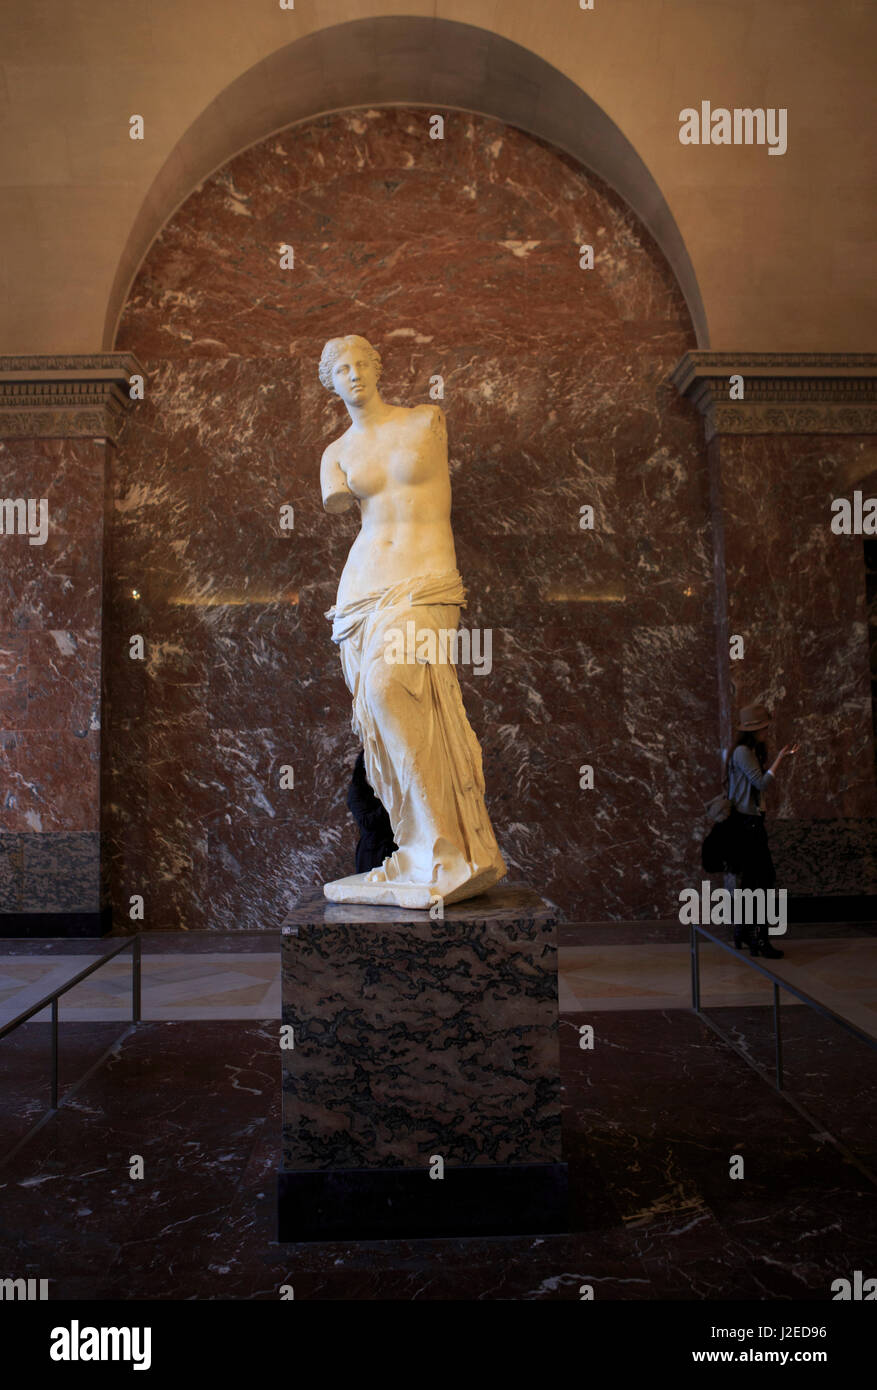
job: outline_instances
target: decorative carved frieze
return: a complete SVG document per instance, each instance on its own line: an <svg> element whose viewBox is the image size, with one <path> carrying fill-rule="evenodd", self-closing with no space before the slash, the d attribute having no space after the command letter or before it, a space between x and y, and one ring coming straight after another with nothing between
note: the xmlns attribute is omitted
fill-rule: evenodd
<svg viewBox="0 0 877 1390"><path fill-rule="evenodd" d="M691 400L703 416L707 443L717 434L877 434L877 353L741 353L693 351L683 357L670 377L681 394ZM731 378L742 378L742 399L740 385L732 386Z"/></svg>
<svg viewBox="0 0 877 1390"><path fill-rule="evenodd" d="M136 375L145 377L145 372L132 353L20 356L0 356L0 437L11 438L81 437L106 438L115 442L127 409L134 403L130 395L131 378Z"/></svg>

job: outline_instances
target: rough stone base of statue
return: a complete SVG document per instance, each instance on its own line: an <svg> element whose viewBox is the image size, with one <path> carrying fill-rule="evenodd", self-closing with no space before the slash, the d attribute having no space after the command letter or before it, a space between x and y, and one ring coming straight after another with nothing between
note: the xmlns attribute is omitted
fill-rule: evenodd
<svg viewBox="0 0 877 1390"><path fill-rule="evenodd" d="M436 900L436 896L427 885L380 883L369 882L369 873L361 873L326 883L323 890L325 898L332 903L398 907L408 910L421 910L430 908Z"/></svg>
<svg viewBox="0 0 877 1390"><path fill-rule="evenodd" d="M278 1182L278 1238L283 1241L548 1233L567 1229L567 1169L562 1160L558 1027L556 928L560 911L530 889L505 885L446 909L443 920L401 909L331 904L317 890L290 912L282 928L283 1022L294 1030L283 1057L283 1156Z"/></svg>
<svg viewBox="0 0 877 1390"><path fill-rule="evenodd" d="M495 866L491 865L470 877L452 892L441 895L430 885L415 884L384 879L382 870L375 870L346 877L326 883L323 890L326 900L336 903L424 910L428 909L441 900L447 905L482 895L497 883L503 872Z"/></svg>

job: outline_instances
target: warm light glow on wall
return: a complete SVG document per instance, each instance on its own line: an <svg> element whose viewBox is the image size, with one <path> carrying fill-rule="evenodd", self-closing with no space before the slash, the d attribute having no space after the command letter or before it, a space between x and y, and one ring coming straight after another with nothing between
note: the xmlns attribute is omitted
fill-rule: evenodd
<svg viewBox="0 0 877 1390"><path fill-rule="evenodd" d="M290 594L277 594L259 595L223 594L200 596L183 595L171 597L169 603L180 606L213 607L248 606L260 606L278 603L289 604L297 606L299 602L299 593Z"/></svg>
<svg viewBox="0 0 877 1390"><path fill-rule="evenodd" d="M582 591L570 591L557 589L547 591L543 596L546 602L586 602L613 603L626 601L626 594L602 590Z"/></svg>

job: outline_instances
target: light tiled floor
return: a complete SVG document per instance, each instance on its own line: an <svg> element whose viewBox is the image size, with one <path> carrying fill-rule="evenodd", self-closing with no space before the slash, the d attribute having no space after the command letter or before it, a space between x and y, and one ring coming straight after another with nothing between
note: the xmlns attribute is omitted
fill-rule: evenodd
<svg viewBox="0 0 877 1390"><path fill-rule="evenodd" d="M259 1020L281 1017L279 954L267 952L242 954L144 955L142 967L142 1013L144 1020ZM560 951L559 1005L561 1013L690 1007L690 958L687 944L569 946ZM877 1035L877 941L860 938L779 942L787 956L775 965L776 973L873 1035ZM68 956L0 958L0 1023L4 1023L85 967L88 957ZM88 1022L130 1018L131 960L124 952L61 999L60 1017ZM704 1006L744 1006L771 1003L771 983L740 960L708 942L700 947L702 1001ZM47 1009L37 1016L40 1022L50 1018ZM793 996L783 994L784 1005L793 1004Z"/></svg>
<svg viewBox="0 0 877 1390"><path fill-rule="evenodd" d="M574 946L561 951L559 1001L560 1013L647 1009L687 1008L691 1005L690 958L688 944L646 944L635 946ZM877 1036L877 941L859 938L778 942L785 958L769 964L775 973L873 1036ZM700 951L701 1007L742 1006L772 1003L772 984L746 963L747 957L736 957L709 942L701 942ZM798 1004L793 995L782 993L783 1006Z"/></svg>
<svg viewBox="0 0 877 1390"><path fill-rule="evenodd" d="M687 944L644 944L614 947L610 945L568 947L562 953L560 972L560 1012L595 1010L667 1009L691 1006L690 958ZM770 984L740 960L710 943L700 945L701 994L704 1002L743 1005L762 1002L770 992Z"/></svg>
<svg viewBox="0 0 877 1390"><path fill-rule="evenodd" d="M142 1016L144 1020L259 1019L280 1018L280 961L277 952L238 954L144 955L141 963ZM0 958L0 1024L9 1020L64 981L73 977L88 964L87 956L69 956ZM131 958L123 952L60 999L60 1017L85 1022L125 1019L131 1016ZM47 1021L51 1016L48 1008L35 1016L35 1021Z"/></svg>

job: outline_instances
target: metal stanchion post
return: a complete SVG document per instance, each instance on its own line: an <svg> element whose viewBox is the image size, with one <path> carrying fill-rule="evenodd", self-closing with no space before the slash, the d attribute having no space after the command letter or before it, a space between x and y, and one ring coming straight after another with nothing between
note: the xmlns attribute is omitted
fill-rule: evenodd
<svg viewBox="0 0 877 1390"><path fill-rule="evenodd" d="M690 946L691 954L692 1005L696 1012L700 1011L699 953L699 941L696 927L692 923L691 930L691 942Z"/></svg>
<svg viewBox="0 0 877 1390"><path fill-rule="evenodd" d="M141 938L139 932L135 938L133 953L132 986L132 1021L138 1024L141 1020Z"/></svg>
<svg viewBox="0 0 877 1390"><path fill-rule="evenodd" d="M59 1085L58 1066L58 1025L59 1017L58 996L52 999L51 1009L52 1027L52 1043L51 1108L56 1110L58 1106Z"/></svg>

